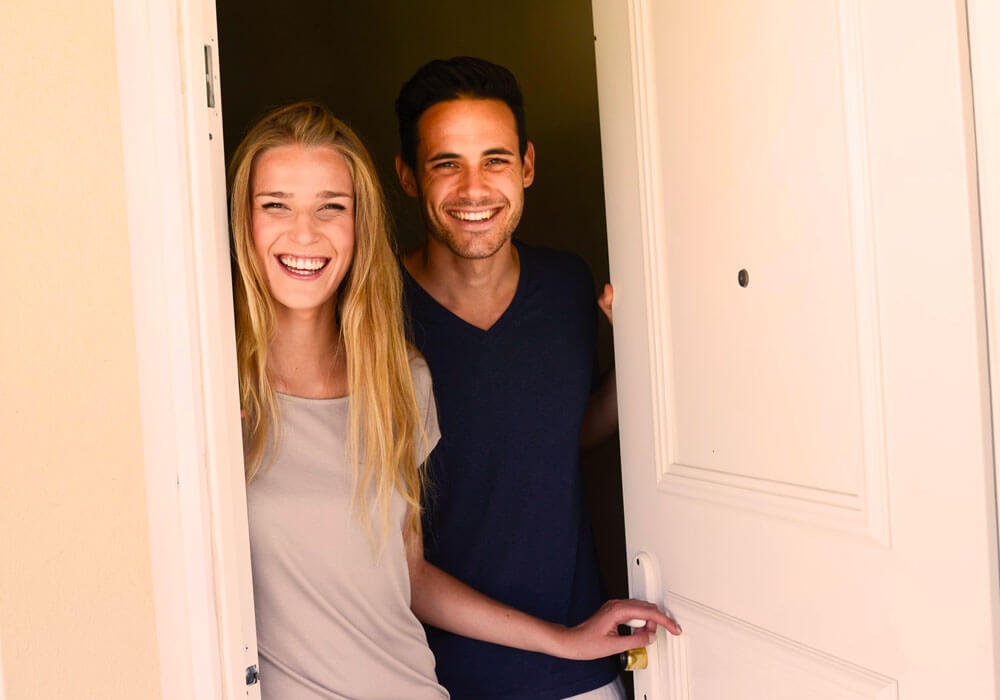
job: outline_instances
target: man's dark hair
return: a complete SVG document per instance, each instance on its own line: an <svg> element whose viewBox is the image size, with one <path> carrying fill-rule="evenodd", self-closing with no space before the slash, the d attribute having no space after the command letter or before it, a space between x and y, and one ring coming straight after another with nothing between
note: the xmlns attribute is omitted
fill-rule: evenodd
<svg viewBox="0 0 1000 700"><path fill-rule="evenodd" d="M444 60L432 60L421 67L402 87L395 103L395 110L398 119L402 160L412 168L416 167L417 123L424 112L437 103L462 98L485 99L495 99L503 101L512 111L517 125L520 153L523 158L527 145L526 128L522 94L515 76L506 68L479 58L462 56Z"/></svg>

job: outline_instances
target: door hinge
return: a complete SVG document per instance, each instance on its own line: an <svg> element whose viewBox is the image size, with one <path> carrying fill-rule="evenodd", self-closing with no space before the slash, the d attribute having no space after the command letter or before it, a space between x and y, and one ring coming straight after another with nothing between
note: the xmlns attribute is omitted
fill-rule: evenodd
<svg viewBox="0 0 1000 700"><path fill-rule="evenodd" d="M204 45L205 71L207 98L207 105L209 109L214 109L216 105L214 86L214 68L212 47L209 45Z"/></svg>
<svg viewBox="0 0 1000 700"><path fill-rule="evenodd" d="M245 675L246 681L247 686L253 685L257 683L259 678L259 674L256 665L252 665L248 667L247 666Z"/></svg>

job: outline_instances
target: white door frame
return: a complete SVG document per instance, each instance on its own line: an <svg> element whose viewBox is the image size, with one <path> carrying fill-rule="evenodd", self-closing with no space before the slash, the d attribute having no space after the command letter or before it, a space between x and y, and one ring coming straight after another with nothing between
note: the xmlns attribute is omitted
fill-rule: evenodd
<svg viewBox="0 0 1000 700"><path fill-rule="evenodd" d="M150 541L162 698L168 700L260 697L258 684L247 685L247 668L257 664L250 572L232 301L214 0L114 0L114 9L129 236ZM208 106L210 90L214 95L214 108Z"/></svg>
<svg viewBox="0 0 1000 700"><path fill-rule="evenodd" d="M232 313L214 0L114 0L118 68L148 510L162 696L166 699L259 697L259 684L246 685L246 668L257 664L250 577ZM977 147L985 298L995 446L1000 443L1000 138L1000 0L967 0ZM657 341L650 336L647 299L619 299L635 310L633 323L624 323L629 309L616 310L618 333L631 325L642 332L642 357L618 359L649 361ZM645 114L639 79L644 58L626 51L618 65L637 80L616 81L634 114ZM644 163L643 126L640 122L630 140L604 144L606 164L608 151L625 149L634 163ZM215 108L207 108L204 46L211 46ZM637 168L621 187L637 194L649 183ZM649 232L648 208L634 208L635 231ZM612 250L612 271L624 281L626 272L646 280L646 270L624 270ZM608 191L608 211L622 207L630 197ZM595 14L618 13L604 0L594 0ZM625 17L636 17L636 0L628 0ZM641 247L648 235L633 237ZM632 412L622 406L625 421Z"/></svg>
<svg viewBox="0 0 1000 700"><path fill-rule="evenodd" d="M1000 502L1000 476L997 472L997 456L1000 443L1000 203L1000 0L966 0L969 36L978 177L979 219L981 228L987 340L989 359L993 447L994 484L998 504ZM998 541L1000 541L1000 519L998 519Z"/></svg>

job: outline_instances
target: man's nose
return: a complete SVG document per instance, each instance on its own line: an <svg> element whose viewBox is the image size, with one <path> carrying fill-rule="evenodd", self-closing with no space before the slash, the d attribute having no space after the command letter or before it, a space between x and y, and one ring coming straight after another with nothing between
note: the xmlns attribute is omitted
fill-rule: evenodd
<svg viewBox="0 0 1000 700"><path fill-rule="evenodd" d="M473 199L488 194L489 189L486 180L485 175L480 168L469 168L464 171L461 186L461 194L466 197Z"/></svg>

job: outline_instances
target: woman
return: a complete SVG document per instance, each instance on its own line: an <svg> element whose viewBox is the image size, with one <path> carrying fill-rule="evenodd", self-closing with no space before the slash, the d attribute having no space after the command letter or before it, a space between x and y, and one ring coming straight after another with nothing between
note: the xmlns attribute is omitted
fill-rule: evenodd
<svg viewBox="0 0 1000 700"><path fill-rule="evenodd" d="M420 532L421 465L439 436L427 364L408 347L403 331L398 266L388 238L383 196L370 158L356 136L319 104L299 103L273 111L254 126L237 149L230 167L231 218L238 275L235 287L239 370L244 421L248 503L262 693L267 698L447 698L435 680L433 660L419 620L453 632L496 643L571 658L597 658L651 641L657 622L676 632L674 623L652 605L633 601L611 602L584 624L571 629L528 616L479 594L423 560ZM631 638L617 637L616 626L633 617L649 622Z"/></svg>

